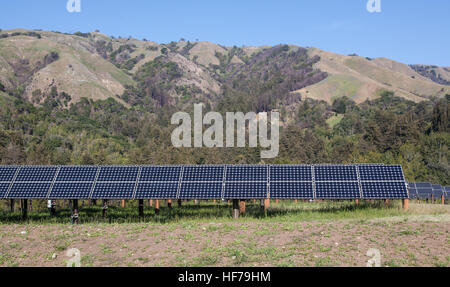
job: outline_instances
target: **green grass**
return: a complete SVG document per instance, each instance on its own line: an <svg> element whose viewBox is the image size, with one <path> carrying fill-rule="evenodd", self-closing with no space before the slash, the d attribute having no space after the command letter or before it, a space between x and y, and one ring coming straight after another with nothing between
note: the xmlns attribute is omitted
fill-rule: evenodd
<svg viewBox="0 0 450 287"><path fill-rule="evenodd" d="M392 201L390 206L385 206L383 201L361 202L358 206L352 201L333 201L307 202L281 201L277 204L273 199L269 208L266 212L261 211L259 202L247 201L246 213L241 215L238 221L244 222L259 221L270 221L283 222L283 229L291 231L294 227L291 223L299 221L325 221L343 219L350 219L364 221L369 219L409 215L402 210L400 201ZM106 219L102 217L102 209L99 201L95 207L80 203L79 218L79 224L99 223L112 224L149 222L162 224L175 223L182 223L183 228L188 232L191 228L196 228L196 222L208 220L212 222L232 222L232 205L222 201L214 204L210 201L202 201L198 206L192 202L183 202L182 206L178 207L175 202L171 210L161 201L160 213L155 215L154 208L146 206L144 210L144 219L138 216L137 201L127 201L126 208L121 208L115 205L109 207ZM56 217L51 217L45 206L45 201L33 200L33 211L29 211L27 223L46 224L67 224L71 222L71 213L69 208L58 208ZM20 211L12 213L7 210L9 202L5 201L0 207L0 224L12 224L23 223ZM219 229L220 233L229 233L235 226L225 224L221 226L209 226L206 230L214 230ZM271 234L272 230L262 228L256 235ZM405 230L405 235L415 231ZM447 212L443 210L437 214ZM188 234L185 240L190 239ZM62 200L57 202L62 205ZM90 234L91 237L97 234Z"/></svg>

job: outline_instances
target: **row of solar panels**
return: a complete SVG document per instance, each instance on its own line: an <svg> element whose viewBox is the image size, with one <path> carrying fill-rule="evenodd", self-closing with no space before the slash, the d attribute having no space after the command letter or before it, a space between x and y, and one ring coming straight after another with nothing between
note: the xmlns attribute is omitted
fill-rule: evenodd
<svg viewBox="0 0 450 287"><path fill-rule="evenodd" d="M53 166L26 166L20 167L0 166L0 198L10 199L19 198L82 199L242 199L249 198L254 199L267 198L294 199L299 198L312 199L397 198L409 198L401 166L373 165L271 165L244 166L216 165L214 166Z"/></svg>
<svg viewBox="0 0 450 287"><path fill-rule="evenodd" d="M449 199L450 193L450 186L442 186L438 184L435 184L423 182L419 182L417 183L411 183L407 184L409 185L410 198L415 199L427 199L436 198L436 199L440 198L444 195L444 199Z"/></svg>

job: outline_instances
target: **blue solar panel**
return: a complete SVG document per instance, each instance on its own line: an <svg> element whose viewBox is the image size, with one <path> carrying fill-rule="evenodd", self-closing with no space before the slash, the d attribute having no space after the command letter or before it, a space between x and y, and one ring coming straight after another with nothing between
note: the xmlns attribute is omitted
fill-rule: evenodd
<svg viewBox="0 0 450 287"><path fill-rule="evenodd" d="M424 189L417 189L418 197L418 198L423 199L427 199L432 197L432 189L428 189L422 188Z"/></svg>
<svg viewBox="0 0 450 287"><path fill-rule="evenodd" d="M403 199L408 198L408 195L405 183L403 182L362 182L361 184L362 186L363 198L372 199L374 198L379 199L386 199L390 198Z"/></svg>
<svg viewBox="0 0 450 287"><path fill-rule="evenodd" d="M432 189L435 190L442 190L442 186L438 184L432 184Z"/></svg>
<svg viewBox="0 0 450 287"><path fill-rule="evenodd" d="M6 194L9 188L10 184L11 183L0 183L0 198L3 198Z"/></svg>
<svg viewBox="0 0 450 287"><path fill-rule="evenodd" d="M95 179L98 169L98 167L88 166L65 166L60 168L56 181L59 182L65 181L70 182L83 182L81 181L89 182L87 181L93 182Z"/></svg>
<svg viewBox="0 0 450 287"><path fill-rule="evenodd" d="M325 199L345 199L360 198L360 194L358 182L316 182L316 198Z"/></svg>
<svg viewBox="0 0 450 287"><path fill-rule="evenodd" d="M320 166L314 166L315 180L318 181L357 181L358 179L356 170L356 166L339 166L325 165Z"/></svg>
<svg viewBox="0 0 450 287"><path fill-rule="evenodd" d="M53 181L55 175L57 170L57 167L53 166L42 167L34 166L29 166L21 168L17 176L16 181L23 182L49 182Z"/></svg>
<svg viewBox="0 0 450 287"><path fill-rule="evenodd" d="M418 198L418 194L416 189L410 189L409 192L409 198L413 199L417 199Z"/></svg>
<svg viewBox="0 0 450 287"><path fill-rule="evenodd" d="M267 198L267 182L225 182L225 190L224 199L260 199Z"/></svg>
<svg viewBox="0 0 450 287"><path fill-rule="evenodd" d="M312 181L312 170L311 166L300 166L302 165L294 166L282 166L277 165L273 166L270 166L270 182L279 181Z"/></svg>
<svg viewBox="0 0 450 287"><path fill-rule="evenodd" d="M396 181L396 180L400 181L404 180L402 169L400 165L362 165L358 166L360 175L360 180L363 181Z"/></svg>
<svg viewBox="0 0 450 287"><path fill-rule="evenodd" d="M179 180L182 167L180 166L147 166L142 168L140 176L140 182L178 182Z"/></svg>
<svg viewBox="0 0 450 287"><path fill-rule="evenodd" d="M433 197L435 198L439 198L443 196L444 194L442 190L443 189L433 189L432 192Z"/></svg>
<svg viewBox="0 0 450 287"><path fill-rule="evenodd" d="M13 167L3 166L1 167L0 168L0 182L11 182L13 179L18 167Z"/></svg>
<svg viewBox="0 0 450 287"><path fill-rule="evenodd" d="M267 167L265 166L228 166L226 172L226 181L267 181Z"/></svg>
<svg viewBox="0 0 450 287"><path fill-rule="evenodd" d="M222 199L222 182L182 182L179 198L184 199Z"/></svg>
<svg viewBox="0 0 450 287"><path fill-rule="evenodd" d="M99 174L98 181L107 182L132 181L136 181L139 169L139 167L133 166L127 166L117 167L110 166L112 167L101 167L100 173Z"/></svg>
<svg viewBox="0 0 450 287"><path fill-rule="evenodd" d="M177 195L178 183L174 182L170 183L154 182L140 182L137 189L135 198L138 199L176 199Z"/></svg>
<svg viewBox="0 0 450 287"><path fill-rule="evenodd" d="M445 191L450 192L450 186L446 186L445 189Z"/></svg>
<svg viewBox="0 0 450 287"><path fill-rule="evenodd" d="M132 199L134 190L135 183L123 182L111 183L97 182L95 186L94 191L92 197L94 199Z"/></svg>
<svg viewBox="0 0 450 287"><path fill-rule="evenodd" d="M312 183L304 182L270 182L270 198L281 199L297 199L295 198L312 199L313 197L313 190Z"/></svg>
<svg viewBox="0 0 450 287"><path fill-rule="evenodd" d="M17 182L13 184L10 192L7 197L13 199L40 199L47 198L47 194L51 186L51 183L34 182Z"/></svg>
<svg viewBox="0 0 450 287"><path fill-rule="evenodd" d="M222 166L187 166L184 168L183 175L183 181L223 181L224 171L224 167Z"/></svg>
<svg viewBox="0 0 450 287"><path fill-rule="evenodd" d="M417 189L423 189L425 188L430 189L432 188L432 184L430 183L420 182L418 182L415 184Z"/></svg>
<svg viewBox="0 0 450 287"><path fill-rule="evenodd" d="M65 182L56 182L53 186L49 198L54 199L89 199L90 194L93 183L73 182L69 183Z"/></svg>

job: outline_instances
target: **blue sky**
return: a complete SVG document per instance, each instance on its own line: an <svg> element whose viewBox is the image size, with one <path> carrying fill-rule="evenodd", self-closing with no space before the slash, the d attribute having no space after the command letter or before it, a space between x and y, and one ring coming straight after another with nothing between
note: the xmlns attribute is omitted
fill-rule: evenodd
<svg viewBox="0 0 450 287"><path fill-rule="evenodd" d="M356 53L362 56L375 57L386 57L409 64L421 63L450 66L450 0L381 0L381 13L369 13L366 9L367 0L232 0L223 1L213 0L81 0L81 13L68 13L66 9L67 0L2 0L0 14L0 29L24 28L50 30L65 32L89 32L97 29L108 35L127 37L144 38L161 43L176 41L183 37L188 40L209 41L229 46L273 45L283 43L316 47L329 51L345 54Z"/></svg>

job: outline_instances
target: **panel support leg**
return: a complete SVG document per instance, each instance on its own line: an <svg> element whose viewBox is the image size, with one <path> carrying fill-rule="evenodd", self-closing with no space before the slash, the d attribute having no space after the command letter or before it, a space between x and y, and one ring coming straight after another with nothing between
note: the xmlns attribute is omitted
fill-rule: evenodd
<svg viewBox="0 0 450 287"><path fill-rule="evenodd" d="M152 207L153 207L153 201L151 198L149 201L149 206Z"/></svg>
<svg viewBox="0 0 450 287"><path fill-rule="evenodd" d="M78 199L74 199L73 202L73 209L72 220L72 224L78 224L79 215L78 212Z"/></svg>
<svg viewBox="0 0 450 287"><path fill-rule="evenodd" d="M239 218L239 200L235 199L233 199L233 219L235 219Z"/></svg>
<svg viewBox="0 0 450 287"><path fill-rule="evenodd" d="M159 214L159 200L156 200L155 203L155 214Z"/></svg>
<svg viewBox="0 0 450 287"><path fill-rule="evenodd" d="M240 203L240 213L243 214L246 212L246 204L245 200L241 200Z"/></svg>
<svg viewBox="0 0 450 287"><path fill-rule="evenodd" d="M441 197L441 204L444 205L445 205L445 198L443 194Z"/></svg>
<svg viewBox="0 0 450 287"><path fill-rule="evenodd" d="M359 199L355 199L355 205L357 205L358 207L359 203Z"/></svg>
<svg viewBox="0 0 450 287"><path fill-rule="evenodd" d="M177 204L178 202L178 207L181 207L182 205L182 200L180 199L178 199Z"/></svg>
<svg viewBox="0 0 450 287"><path fill-rule="evenodd" d="M15 207L15 203L14 199L11 199L10 202L10 211L13 212L14 212Z"/></svg>
<svg viewBox="0 0 450 287"><path fill-rule="evenodd" d="M22 204L22 219L25 220L27 219L28 207L28 201L27 199L23 199Z"/></svg>
<svg viewBox="0 0 450 287"><path fill-rule="evenodd" d="M139 201L139 208L138 206L139 212L139 217L142 218L144 217L144 201L145 200L141 199Z"/></svg>
<svg viewBox="0 0 450 287"><path fill-rule="evenodd" d="M404 211L408 211L409 207L409 199L403 199L402 202L402 206Z"/></svg>
<svg viewBox="0 0 450 287"><path fill-rule="evenodd" d="M390 202L390 200L389 199L385 199L385 206L389 206Z"/></svg>
<svg viewBox="0 0 450 287"><path fill-rule="evenodd" d="M167 202L168 208L171 209L172 207L172 200L169 199Z"/></svg>
<svg viewBox="0 0 450 287"><path fill-rule="evenodd" d="M125 200L121 200L121 208L125 208Z"/></svg>
<svg viewBox="0 0 450 287"><path fill-rule="evenodd" d="M266 212L267 210L270 206L270 199L265 199L264 202L264 208Z"/></svg>
<svg viewBox="0 0 450 287"><path fill-rule="evenodd" d="M103 200L102 211L102 217L105 218L107 217L108 204L108 200Z"/></svg>

